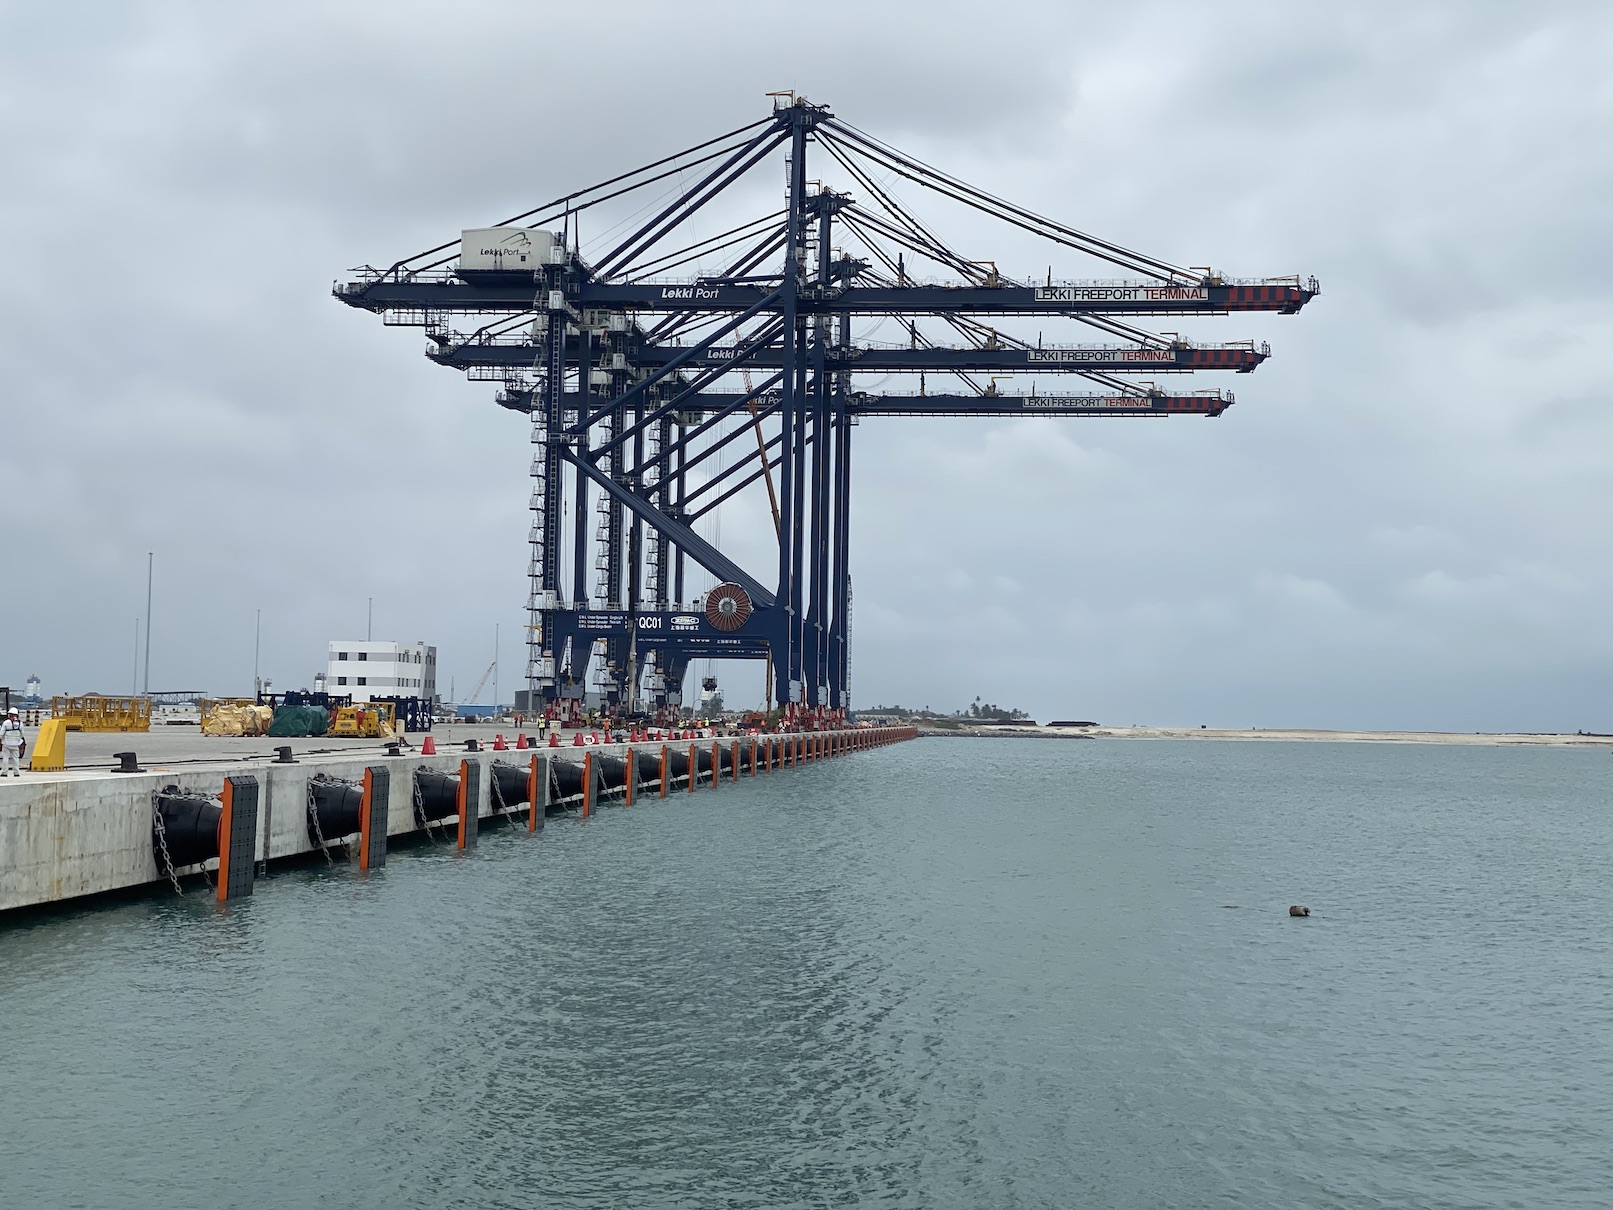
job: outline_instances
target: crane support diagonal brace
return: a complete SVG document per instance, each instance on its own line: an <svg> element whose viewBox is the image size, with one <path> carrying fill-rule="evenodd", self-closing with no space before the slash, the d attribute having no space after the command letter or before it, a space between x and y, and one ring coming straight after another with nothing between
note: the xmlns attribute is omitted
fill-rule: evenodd
<svg viewBox="0 0 1613 1210"><path fill-rule="evenodd" d="M667 536L677 546L713 575L743 587L756 605L770 608L775 602L774 596L744 570L687 526L675 520L602 472L587 459L568 446L561 446L561 456L606 492L651 526Z"/></svg>

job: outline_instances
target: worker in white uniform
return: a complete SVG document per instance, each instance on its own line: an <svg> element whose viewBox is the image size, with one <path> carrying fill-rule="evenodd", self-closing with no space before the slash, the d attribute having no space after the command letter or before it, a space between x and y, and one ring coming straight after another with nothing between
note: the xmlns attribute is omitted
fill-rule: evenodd
<svg viewBox="0 0 1613 1210"><path fill-rule="evenodd" d="M0 767L0 777L9 772L12 777L20 777L21 759L26 747L26 741L18 710L14 706L8 710L5 721L0 723L0 756L4 763Z"/></svg>

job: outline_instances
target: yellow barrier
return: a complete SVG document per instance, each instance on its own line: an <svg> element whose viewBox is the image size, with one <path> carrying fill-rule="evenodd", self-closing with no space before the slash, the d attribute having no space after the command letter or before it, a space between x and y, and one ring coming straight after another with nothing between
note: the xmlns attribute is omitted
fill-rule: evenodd
<svg viewBox="0 0 1613 1210"><path fill-rule="evenodd" d="M150 730L151 703L148 697L103 697L96 694L76 697L52 697L52 719L63 721L67 731L102 732L145 732Z"/></svg>
<svg viewBox="0 0 1613 1210"><path fill-rule="evenodd" d="M65 768L65 738L67 727L65 720L54 718L43 721L36 737L30 761L30 769L34 771L59 771Z"/></svg>

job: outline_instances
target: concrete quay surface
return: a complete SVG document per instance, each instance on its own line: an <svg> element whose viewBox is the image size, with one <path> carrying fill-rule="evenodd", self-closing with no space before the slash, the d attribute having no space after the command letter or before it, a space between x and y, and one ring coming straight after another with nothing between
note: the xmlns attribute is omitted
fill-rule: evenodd
<svg viewBox="0 0 1613 1210"><path fill-rule="evenodd" d="M432 732L438 753L425 757L417 750L423 734L406 737L416 748L390 757L382 741L321 738L281 739L200 736L194 728L155 729L149 733L69 734L66 771L0 778L0 912L165 882L152 845L155 794L170 787L201 798L220 795L226 775L251 774L260 786L253 852L258 865L315 854L317 847L308 835L308 783L318 774L358 783L369 765L388 769L392 788L387 837L421 833L412 805L413 774L419 768L457 774L462 760L475 761L477 820L500 814L488 785L494 760L525 766L534 757L580 764L586 752L622 756L629 747L640 752L721 744L726 755L737 745L745 775L753 740L802 748L801 762L873 748L914 734L905 728L573 746L568 732L564 747L492 752L492 737L501 731L513 745L515 730L493 725L455 726ZM142 772L113 772L113 752L135 751ZM180 874L217 870L217 858L180 868ZM274 748L290 745L295 763L277 763ZM467 752L465 740L481 740L481 751ZM806 752L808 738L817 742L819 751Z"/></svg>
<svg viewBox="0 0 1613 1210"><path fill-rule="evenodd" d="M276 748L289 745L298 759L308 756L382 754L388 741L327 736L302 738L216 737L202 735L196 725L172 726L154 725L149 732L69 733L66 740L66 763L68 773L88 768L108 769L115 764L114 753L130 750L135 751L142 765L274 759ZM530 744L536 737L535 727L517 729L513 725L457 724L440 725L431 733L440 751L450 747L463 748L463 740L475 738L490 746L496 734L503 734L512 745L518 730L524 730ZM417 750L425 733L410 733L403 738ZM35 728L27 728L27 737L32 751ZM564 742L570 744L573 732L565 732Z"/></svg>

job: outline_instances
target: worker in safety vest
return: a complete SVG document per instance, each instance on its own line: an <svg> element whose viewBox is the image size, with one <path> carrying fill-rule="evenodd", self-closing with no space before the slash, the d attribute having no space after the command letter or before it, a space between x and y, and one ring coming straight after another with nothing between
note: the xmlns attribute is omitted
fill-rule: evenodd
<svg viewBox="0 0 1613 1210"><path fill-rule="evenodd" d="M0 755L4 762L0 769L0 777L7 771L14 777L20 777L21 759L26 747L26 740L17 708L13 707L8 710L5 721L0 723Z"/></svg>

